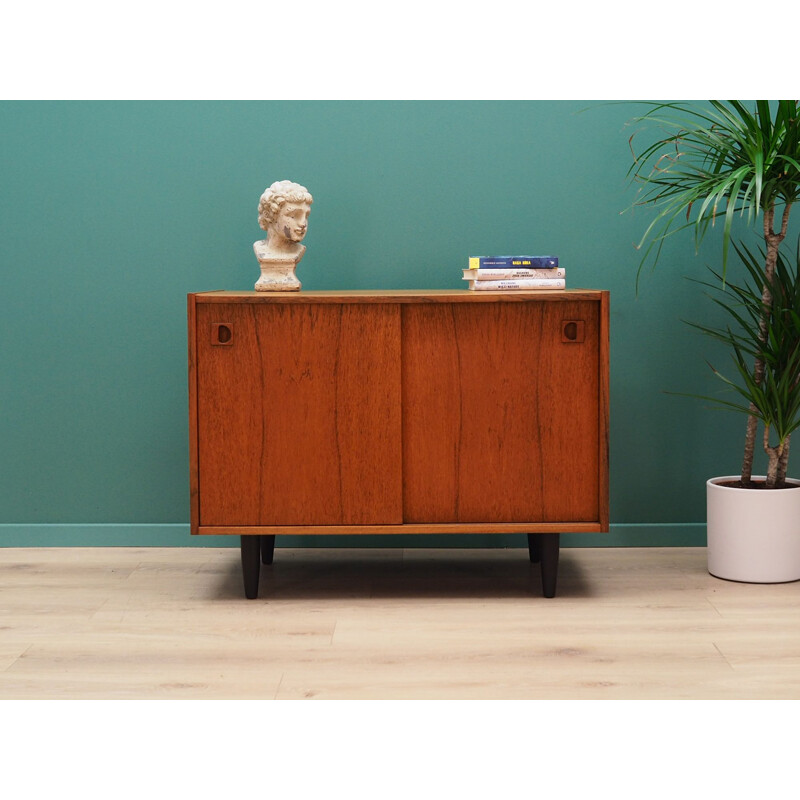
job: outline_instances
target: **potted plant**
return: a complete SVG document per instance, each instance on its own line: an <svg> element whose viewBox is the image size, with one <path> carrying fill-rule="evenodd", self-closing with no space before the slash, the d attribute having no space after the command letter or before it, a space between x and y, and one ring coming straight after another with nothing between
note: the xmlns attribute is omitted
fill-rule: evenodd
<svg viewBox="0 0 800 800"><path fill-rule="evenodd" d="M741 475L710 479L707 483L709 571L718 577L748 582L780 582L800 579L800 483L786 479L791 432L796 428L800 329L796 292L798 264L788 265L779 253L786 236L791 209L800 194L800 101L756 101L753 108L739 101L709 101L708 107L658 102L635 122L656 124L667 133L635 156L628 175L642 186L636 205L652 205L657 212L638 246L646 247L636 275L651 256L655 265L666 237L691 227L697 246L719 217L722 221L722 270L713 274L722 293L717 300L729 315L733 326L717 329L697 327L730 346L738 380L723 378L745 401L721 404L747 414ZM760 262L747 248L734 246L746 268L751 283L730 283L726 270L736 212L751 225L760 220L764 239ZM752 476L758 422L763 423L763 441L770 463L767 476ZM790 505L788 529L784 530L779 521L782 506Z"/></svg>
<svg viewBox="0 0 800 800"><path fill-rule="evenodd" d="M729 579L753 582L780 582L800 579L800 482L785 478L791 435L800 425L800 238L793 266L778 253L772 278L765 275L763 250L758 257L745 247L733 244L749 276L742 284L723 280L721 274L711 269L714 283L705 282L715 302L728 315L727 325L716 327L691 322L694 328L729 347L734 367L731 379L712 366L714 373L733 391L733 399L704 397L716 405L756 417L763 427L763 447L768 459L767 474L744 485L740 476L715 477L707 482L708 567L711 574ZM771 306L766 316L763 303L764 286L770 290ZM762 363L761 381L754 380L752 363Z"/></svg>

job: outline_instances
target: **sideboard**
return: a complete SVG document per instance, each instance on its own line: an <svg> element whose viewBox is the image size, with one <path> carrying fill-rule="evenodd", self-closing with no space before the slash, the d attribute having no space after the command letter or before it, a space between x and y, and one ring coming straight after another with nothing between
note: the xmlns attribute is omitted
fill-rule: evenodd
<svg viewBox="0 0 800 800"><path fill-rule="evenodd" d="M608 292L595 290L497 292L399 291L205 292L188 294L191 533L239 535L245 596L257 598L261 564L271 564L277 534L359 534L526 533L530 560L540 562L544 597L555 596L560 533L608 531Z"/></svg>

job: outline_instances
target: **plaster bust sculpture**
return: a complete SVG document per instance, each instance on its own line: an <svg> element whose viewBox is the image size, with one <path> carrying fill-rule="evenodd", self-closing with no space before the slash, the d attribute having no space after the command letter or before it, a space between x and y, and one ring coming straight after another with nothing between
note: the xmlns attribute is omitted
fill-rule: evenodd
<svg viewBox="0 0 800 800"><path fill-rule="evenodd" d="M285 180L273 183L261 196L258 209L259 226L267 232L267 237L254 243L253 248L261 270L261 274L254 287L256 291L299 291L302 285L295 275L295 269L307 248L300 243L307 232L308 219L313 198L306 188L296 183Z"/></svg>

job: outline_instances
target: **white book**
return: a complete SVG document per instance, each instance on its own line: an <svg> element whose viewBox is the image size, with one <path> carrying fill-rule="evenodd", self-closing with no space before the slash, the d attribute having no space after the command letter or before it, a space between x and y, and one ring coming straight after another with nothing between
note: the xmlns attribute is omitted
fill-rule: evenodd
<svg viewBox="0 0 800 800"><path fill-rule="evenodd" d="M482 268L478 269L467 269L463 270L463 279L468 280L508 280L531 279L541 278L548 279L558 279L565 278L565 268L557 268L525 269Z"/></svg>
<svg viewBox="0 0 800 800"><path fill-rule="evenodd" d="M473 291L486 291L540 289L562 290L566 288L565 283L565 279L521 279L517 280L491 280L469 281L469 289Z"/></svg>

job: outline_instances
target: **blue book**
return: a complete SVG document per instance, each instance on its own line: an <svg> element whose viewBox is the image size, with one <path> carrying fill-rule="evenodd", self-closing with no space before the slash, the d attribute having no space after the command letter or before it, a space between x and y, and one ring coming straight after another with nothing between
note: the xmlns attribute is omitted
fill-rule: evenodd
<svg viewBox="0 0 800 800"><path fill-rule="evenodd" d="M557 268L559 264L558 256L516 256L506 255L504 256L483 256L469 257L469 269L499 268L510 269L548 269Z"/></svg>

